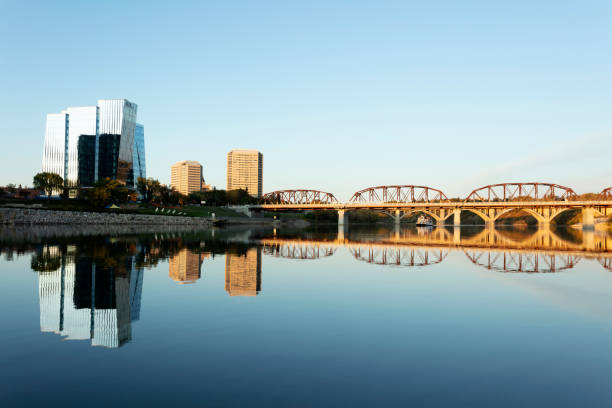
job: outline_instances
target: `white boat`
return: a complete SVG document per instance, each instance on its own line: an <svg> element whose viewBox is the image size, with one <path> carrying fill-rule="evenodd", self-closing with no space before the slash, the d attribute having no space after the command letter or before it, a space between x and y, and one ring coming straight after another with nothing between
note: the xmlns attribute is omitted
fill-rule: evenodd
<svg viewBox="0 0 612 408"><path fill-rule="evenodd" d="M416 225L419 226L433 226L435 225L433 221L430 217L422 215L417 219L417 221Z"/></svg>

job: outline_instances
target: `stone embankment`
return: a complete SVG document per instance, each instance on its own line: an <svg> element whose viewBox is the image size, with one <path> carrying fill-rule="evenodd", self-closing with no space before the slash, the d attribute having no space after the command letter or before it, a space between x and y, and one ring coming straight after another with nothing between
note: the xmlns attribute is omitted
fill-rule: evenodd
<svg viewBox="0 0 612 408"><path fill-rule="evenodd" d="M0 208L0 225L182 225L208 227L212 226L212 222L208 219L196 217L153 215L85 212L43 210L33 209L5 208Z"/></svg>

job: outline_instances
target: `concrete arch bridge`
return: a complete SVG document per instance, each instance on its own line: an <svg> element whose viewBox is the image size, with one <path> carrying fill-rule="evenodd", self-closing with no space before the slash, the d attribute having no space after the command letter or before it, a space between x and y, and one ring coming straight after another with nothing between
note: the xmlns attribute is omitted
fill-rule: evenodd
<svg viewBox="0 0 612 408"><path fill-rule="evenodd" d="M595 218L612 215L612 196L610 188L605 189L598 195L596 200L582 200L571 188L556 184L535 182L525 183L504 183L488 185L475 189L463 199L449 199L441 190L427 186L417 185L386 185L371 187L357 191L346 204L339 202L333 194L316 190L285 190L272 192L265 195L260 204L249 207L255 211L282 211L333 210L338 212L338 224L343 226L348 223L344 216L347 211L366 209L380 211L392 217L398 225L403 218L415 213L423 213L429 216L438 224L461 225L461 212L468 211L480 217L486 225L492 226L501 218L516 210L520 210L534 217L540 225L548 225L563 213L572 210L581 210L584 229L594 229Z"/></svg>

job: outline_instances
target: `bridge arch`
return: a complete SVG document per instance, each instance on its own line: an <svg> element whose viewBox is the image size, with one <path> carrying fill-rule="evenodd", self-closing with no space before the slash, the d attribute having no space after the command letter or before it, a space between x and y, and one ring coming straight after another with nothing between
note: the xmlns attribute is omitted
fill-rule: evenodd
<svg viewBox="0 0 612 408"><path fill-rule="evenodd" d="M601 195L603 199L607 200L612 199L612 187L609 187L602 190L603 191L599 194Z"/></svg>
<svg viewBox="0 0 612 408"><path fill-rule="evenodd" d="M461 210L462 212L465 211L470 212L477 215L478 216L486 223L484 224L491 222L491 218L486 214L478 210L474 209L467 208Z"/></svg>
<svg viewBox="0 0 612 408"><path fill-rule="evenodd" d="M573 189L557 184L534 182L527 182L525 183L506 183L494 184L481 187L474 190L466 197L465 202L472 201L495 202L511 201L540 200L568 200L576 198L577 196Z"/></svg>
<svg viewBox="0 0 612 408"><path fill-rule="evenodd" d="M426 209L410 209L406 210L402 210L403 214L402 213L401 218L404 218L412 214L419 213L423 213L431 217L438 222L443 220L444 218ZM394 215L390 213L386 212L384 213L394 218Z"/></svg>
<svg viewBox="0 0 612 408"><path fill-rule="evenodd" d="M545 217L533 210L528 208L522 208L518 209L520 212L524 212L530 215L535 218L538 223L543 223L547 221ZM509 213L518 210L515 208L510 208L503 210L495 215L492 222L495 222L501 218L503 216Z"/></svg>
<svg viewBox="0 0 612 408"><path fill-rule="evenodd" d="M302 189L294 189L292 190L280 190L267 193L261 199L262 203L267 204L332 204L339 203L335 196L331 193L316 190Z"/></svg>
<svg viewBox="0 0 612 408"><path fill-rule="evenodd" d="M359 191L355 192L348 203L406 203L429 202L436 202L449 201L445 194L441 190L426 186L408 185L386 185L382 186L369 187Z"/></svg>

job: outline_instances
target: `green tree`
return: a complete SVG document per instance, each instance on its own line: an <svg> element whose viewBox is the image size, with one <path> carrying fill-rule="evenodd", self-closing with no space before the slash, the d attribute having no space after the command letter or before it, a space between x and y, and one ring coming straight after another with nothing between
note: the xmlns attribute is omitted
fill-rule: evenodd
<svg viewBox="0 0 612 408"><path fill-rule="evenodd" d="M42 172L35 175L33 179L33 186L37 189L43 190L47 195L50 200L51 194L55 191L62 189L64 185L64 181L61 176L55 173L46 172Z"/></svg>
<svg viewBox="0 0 612 408"><path fill-rule="evenodd" d="M112 203L118 204L127 202L129 197L129 190L122 184L119 181L106 178L96 182L93 188L88 191L87 196L88 201L93 205L97 207L104 207Z"/></svg>

